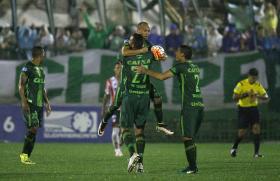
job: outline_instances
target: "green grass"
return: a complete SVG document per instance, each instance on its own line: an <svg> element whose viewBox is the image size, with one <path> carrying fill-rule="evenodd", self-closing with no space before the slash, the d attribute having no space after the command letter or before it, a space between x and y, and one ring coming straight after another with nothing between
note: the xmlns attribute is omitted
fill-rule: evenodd
<svg viewBox="0 0 280 181"><path fill-rule="evenodd" d="M125 156L121 158L114 158L112 144L93 144L51 143L37 144L31 159L37 163L36 165L22 165L19 160L19 153L23 144L17 143L0 143L0 180L29 180L37 181L42 180L95 180L125 180L153 180L157 181L166 180L170 181L177 180L189 180L226 181L230 180L235 181L242 180L247 181L251 180L254 181L263 180L267 181L280 180L280 143L263 143L261 149L266 157L259 159L252 158L253 144L241 144L239 148L238 156L232 159L229 155L230 144L211 144L201 143L197 144L198 150L198 159L199 173L195 175L187 175L179 174L178 171L185 166L186 161L183 148L183 144L176 143L156 144L147 143L145 152L144 163L145 174L128 174L126 170L128 153L125 147L123 147Z"/></svg>

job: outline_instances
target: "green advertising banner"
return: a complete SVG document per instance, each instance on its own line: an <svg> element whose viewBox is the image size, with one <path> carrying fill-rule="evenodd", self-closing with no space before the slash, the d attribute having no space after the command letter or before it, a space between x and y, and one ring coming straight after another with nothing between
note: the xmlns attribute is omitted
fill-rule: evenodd
<svg viewBox="0 0 280 181"><path fill-rule="evenodd" d="M52 104L75 104L100 105L104 91L105 81L113 75L113 67L116 60L116 53L111 51L103 50L90 50L80 53L70 54L48 58L45 61L44 66L46 74L46 87ZM207 110L216 110L234 107L231 97L233 89L237 82L245 76L249 68L256 67L259 71L260 82L267 88L267 80L265 62L261 55L255 51L250 53L234 54L219 54L218 56L205 59L193 60L198 64L201 69L201 81L203 96ZM27 62L21 61L10 61L0 60L0 103L18 103L18 78L22 65ZM165 81L152 80L156 87L162 93L164 104L165 109L175 110L180 109L180 95L178 91L178 84L176 79L170 79ZM159 71L163 71L167 70L174 65L174 61L170 56L165 62L155 63L153 69Z"/></svg>

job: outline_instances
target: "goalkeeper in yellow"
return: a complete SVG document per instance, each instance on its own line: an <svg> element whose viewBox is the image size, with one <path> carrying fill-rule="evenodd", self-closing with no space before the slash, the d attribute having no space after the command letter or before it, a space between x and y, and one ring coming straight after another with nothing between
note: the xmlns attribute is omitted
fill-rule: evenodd
<svg viewBox="0 0 280 181"><path fill-rule="evenodd" d="M256 158L263 157L263 155L259 154L260 142L260 117L258 107L258 100L268 100L268 96L265 90L261 84L258 80L258 69L253 68L248 71L248 78L245 79L239 82L234 89L233 100L237 102L238 110L238 134L230 151L231 157L236 157L237 153L238 146L241 141L244 137L248 128L251 128L253 134L254 146L254 157Z"/></svg>

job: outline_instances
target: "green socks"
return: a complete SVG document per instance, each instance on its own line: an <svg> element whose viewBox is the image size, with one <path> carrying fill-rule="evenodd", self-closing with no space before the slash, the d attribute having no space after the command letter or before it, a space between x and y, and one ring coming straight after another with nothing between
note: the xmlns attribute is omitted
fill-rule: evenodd
<svg viewBox="0 0 280 181"><path fill-rule="evenodd" d="M130 152L130 158L133 154L134 152L135 154L134 142L134 138L130 131L129 130L125 130L124 132L123 130L122 137L125 144L128 148L129 154Z"/></svg>
<svg viewBox="0 0 280 181"><path fill-rule="evenodd" d="M142 163L143 163L143 157L145 146L145 139L143 134L138 134L140 135L136 135L136 145L137 153L139 154L140 158L139 162Z"/></svg>
<svg viewBox="0 0 280 181"><path fill-rule="evenodd" d="M184 141L185 151L186 155L189 165L189 166L191 169L195 169L197 167L196 163L196 159L197 155L196 145L195 145L193 140L186 140L188 141Z"/></svg>

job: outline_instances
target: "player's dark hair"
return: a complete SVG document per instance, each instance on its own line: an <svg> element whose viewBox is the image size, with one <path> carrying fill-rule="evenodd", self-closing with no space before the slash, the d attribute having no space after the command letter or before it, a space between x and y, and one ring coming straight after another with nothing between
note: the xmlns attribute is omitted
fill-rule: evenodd
<svg viewBox="0 0 280 181"><path fill-rule="evenodd" d="M184 55L187 60L192 58L192 48L190 46L186 45L181 45L180 48L181 52L185 54Z"/></svg>
<svg viewBox="0 0 280 181"><path fill-rule="evenodd" d="M44 50L41 46L36 46L32 48L32 57L34 58L38 57L42 55Z"/></svg>
<svg viewBox="0 0 280 181"><path fill-rule="evenodd" d="M141 37L143 36L137 33L135 33L132 35L133 39L132 43L133 43L135 49L141 49L143 47L144 39L145 38Z"/></svg>
<svg viewBox="0 0 280 181"><path fill-rule="evenodd" d="M248 73L250 76L258 76L258 70L255 68L251 68Z"/></svg>
<svg viewBox="0 0 280 181"><path fill-rule="evenodd" d="M120 65L122 65L122 61L121 60L117 60L114 65L115 65L115 66L119 64Z"/></svg>

